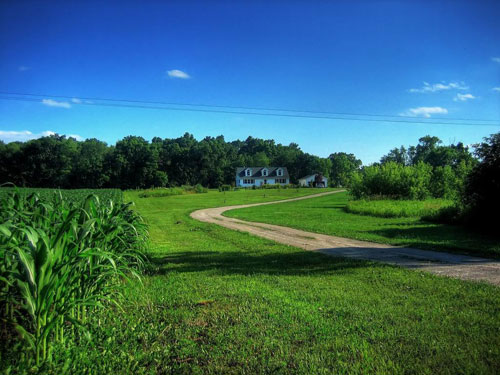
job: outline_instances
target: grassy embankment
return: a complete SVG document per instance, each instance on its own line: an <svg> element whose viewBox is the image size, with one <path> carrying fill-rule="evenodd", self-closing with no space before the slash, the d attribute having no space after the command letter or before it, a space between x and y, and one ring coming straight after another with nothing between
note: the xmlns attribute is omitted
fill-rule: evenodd
<svg viewBox="0 0 500 375"><path fill-rule="evenodd" d="M286 203L275 206L265 206L229 211L224 215L245 220L263 222L291 227L308 231L382 243L442 251L449 251L491 257L500 258L500 239L480 233L474 232L463 227L428 222L421 219L420 215L430 214L438 207L449 205L446 200L412 201L358 201L348 202L348 193L341 193L310 200ZM348 210L361 213L357 214L346 212Z"/></svg>

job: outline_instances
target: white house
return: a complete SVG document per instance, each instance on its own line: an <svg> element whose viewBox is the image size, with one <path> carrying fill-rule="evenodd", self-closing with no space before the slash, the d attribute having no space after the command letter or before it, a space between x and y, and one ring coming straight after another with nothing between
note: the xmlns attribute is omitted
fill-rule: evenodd
<svg viewBox="0 0 500 375"><path fill-rule="evenodd" d="M300 186L311 187L327 187L328 183L327 178L321 175L318 176L322 177L322 182L317 182L316 184L316 178L319 174L313 174L300 178L299 180L299 184Z"/></svg>
<svg viewBox="0 0 500 375"><path fill-rule="evenodd" d="M285 185L290 183L290 178L286 167L236 167L235 187L245 187L260 186L268 184L276 184Z"/></svg>

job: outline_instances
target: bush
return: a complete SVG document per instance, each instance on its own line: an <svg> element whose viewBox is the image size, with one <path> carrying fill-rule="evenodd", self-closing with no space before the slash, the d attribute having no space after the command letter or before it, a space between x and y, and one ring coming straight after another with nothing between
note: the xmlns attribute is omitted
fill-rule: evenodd
<svg viewBox="0 0 500 375"><path fill-rule="evenodd" d="M382 165L375 165L366 167L361 171L354 174L351 180L351 194L357 199L374 196L382 196L403 199L427 199L430 195L430 183L432 175L432 166L421 162L413 166L406 166L393 162L389 162Z"/></svg>
<svg viewBox="0 0 500 375"><path fill-rule="evenodd" d="M430 188L433 196L448 199L460 200L462 196L467 178L473 167L473 163L467 163L462 161L454 168L448 165L443 167L441 166L434 168Z"/></svg>
<svg viewBox="0 0 500 375"><path fill-rule="evenodd" d="M159 188L149 189L145 190L138 194L139 198L160 197L172 196L176 195L191 194L207 193L208 189L203 187L201 184L198 184L194 186L186 185L181 186L183 187L163 188Z"/></svg>
<svg viewBox="0 0 500 375"><path fill-rule="evenodd" d="M226 191L231 191L232 187L231 189L231 185L225 184L223 186L222 184L219 188L220 193L221 192Z"/></svg>
<svg viewBox="0 0 500 375"><path fill-rule="evenodd" d="M194 187L193 191L198 194L201 193L207 193L208 191L208 189L203 187L201 184L196 184Z"/></svg>
<svg viewBox="0 0 500 375"><path fill-rule="evenodd" d="M154 189L149 189L145 190L138 194L139 198L159 197L163 197L176 195L180 195L184 194L184 190L181 188L158 188Z"/></svg>
<svg viewBox="0 0 500 375"><path fill-rule="evenodd" d="M464 221L469 225L483 228L498 231L498 215L500 211L500 132L490 136L489 138L485 138L485 142L477 146L476 154L481 160L479 164L474 168L467 179L462 200L464 208Z"/></svg>

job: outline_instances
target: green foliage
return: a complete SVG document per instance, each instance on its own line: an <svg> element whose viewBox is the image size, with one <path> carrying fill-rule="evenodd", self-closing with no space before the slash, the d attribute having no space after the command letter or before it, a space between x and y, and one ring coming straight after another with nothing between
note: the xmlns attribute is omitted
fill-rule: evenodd
<svg viewBox="0 0 500 375"><path fill-rule="evenodd" d="M36 192L28 196L15 191L0 196L0 316L7 326L15 330L23 340L25 350L32 354L26 358L26 365L39 366L51 358L52 344L81 339L80 330L86 327L87 315L94 314L100 307L111 302L118 303L120 279L133 275L138 276L144 260L142 254L145 248L147 236L146 228L138 214L130 209L130 205L111 201L103 202L95 195L88 195L83 201L67 202L61 193L51 204L42 200Z"/></svg>
<svg viewBox="0 0 500 375"><path fill-rule="evenodd" d="M418 217L436 215L440 210L454 205L452 200L437 199L417 200L400 200L372 199L370 200L361 200L349 201L345 207L345 211L350 213L380 217Z"/></svg>
<svg viewBox="0 0 500 375"><path fill-rule="evenodd" d="M98 197L101 202L106 203L112 200L115 204L119 204L123 203L123 194L121 190L117 189L62 189L64 190L49 188L27 188L5 187L0 187L0 200L10 195L14 192L25 198L33 194L36 194L40 200L46 203L51 203L58 202L61 196L66 203L79 204L86 200L89 195L94 195Z"/></svg>
<svg viewBox="0 0 500 375"><path fill-rule="evenodd" d="M330 185L333 187L349 187L351 182L352 175L359 170L362 164L361 160L357 159L353 154L349 154L341 152L339 153L330 154L329 159L331 162L331 167L329 175L330 177Z"/></svg>
<svg viewBox="0 0 500 375"><path fill-rule="evenodd" d="M461 142L447 146L441 145L442 141L437 137L428 135L419 139L419 144L416 146L409 146L408 149L403 146L393 149L386 155L381 158L381 163L384 164L389 162L393 162L404 165L415 165L421 162L427 163L434 167L442 167L449 166L454 168L462 162L468 165L475 164L475 160L470 152L468 147L463 145Z"/></svg>
<svg viewBox="0 0 500 375"><path fill-rule="evenodd" d="M219 189L220 192L229 191L231 191L232 188L231 185L228 184L224 184L220 186Z"/></svg>
<svg viewBox="0 0 500 375"><path fill-rule="evenodd" d="M476 154L480 159L480 163L474 168L468 177L464 191L462 203L464 207L465 215L464 220L470 225L483 227L498 233L498 217L500 210L500 132L485 138L485 142L477 145Z"/></svg>
<svg viewBox="0 0 500 375"><path fill-rule="evenodd" d="M207 193L208 189L198 184L194 186L185 185L181 187L175 188L159 188L143 190L138 193L139 198L160 197L164 197L177 195L190 194L194 194Z"/></svg>
<svg viewBox="0 0 500 375"><path fill-rule="evenodd" d="M421 162L414 166L406 166L393 162L388 162L381 165L375 165L366 167L360 172L354 175L351 182L351 193L357 199L373 196L383 196L395 198L410 199L423 199L428 198L431 194L430 185L432 174L432 166Z"/></svg>
<svg viewBox="0 0 500 375"><path fill-rule="evenodd" d="M25 143L15 142L0 145L0 184L10 182L19 186L73 188L93 188L114 187L124 189L141 189L199 184L211 188L216 188L223 184L235 183L235 168L247 165L263 166L270 165L287 167L292 181L309 174L318 173L328 176L331 169L331 160L304 153L296 144L292 143L288 146L277 144L272 140L266 140L249 137L243 141L226 142L223 136L207 137L200 141L196 140L193 135L186 133L181 137L173 139L163 139L156 137L150 142L141 137L129 136L117 142L115 146L109 146L95 139L89 139L82 142L56 135L29 141Z"/></svg>

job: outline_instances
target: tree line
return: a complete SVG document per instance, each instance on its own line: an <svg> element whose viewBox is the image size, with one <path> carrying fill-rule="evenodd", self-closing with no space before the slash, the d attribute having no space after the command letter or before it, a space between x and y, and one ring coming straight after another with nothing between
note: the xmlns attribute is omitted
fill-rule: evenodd
<svg viewBox="0 0 500 375"><path fill-rule="evenodd" d="M193 135L186 133L181 137L173 139L155 137L150 142L139 136L128 136L120 140L113 146L96 139L78 140L59 135L53 135L25 142L0 143L0 183L10 182L18 186L68 188L114 188L129 189L200 184L212 188L227 184L233 184L235 179L235 168L241 166L287 166L292 182L296 182L302 176L318 173L331 178L333 186L347 186L353 172L360 168L362 162L352 154L342 153L334 153L327 158L323 158L303 152L295 142L288 145L276 144L274 140L267 140L250 137L243 141L239 140L227 142L223 136L207 137L200 141L196 140Z"/></svg>
<svg viewBox="0 0 500 375"><path fill-rule="evenodd" d="M417 146L395 148L382 158L380 163L365 167L350 176L350 192L356 198L371 198L379 196L408 199L424 199L430 197L453 199L455 205L440 211L434 219L439 222L458 223L489 230L498 235L498 213L500 209L500 132L486 137L482 143L474 145L473 153L461 143L444 147L438 137L421 137Z"/></svg>
<svg viewBox="0 0 500 375"><path fill-rule="evenodd" d="M452 199L456 199L463 194L467 178L479 160L470 152L469 148L461 143L446 145L442 145L442 141L438 137L426 136L419 139L419 143L415 146L395 148L386 155L382 157L380 162L363 168L360 172L352 174L350 182L351 192L356 199L373 196L382 196L409 199L424 199L430 197Z"/></svg>

